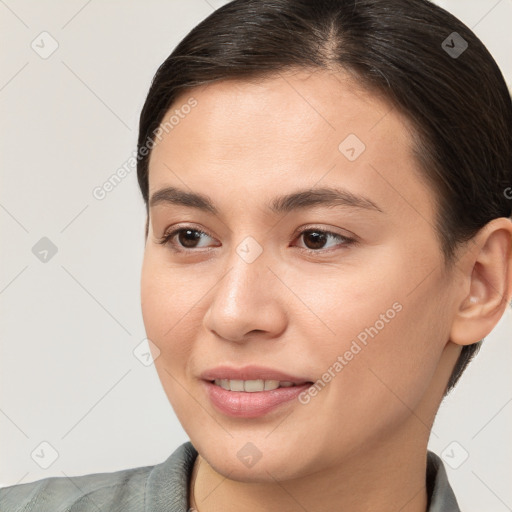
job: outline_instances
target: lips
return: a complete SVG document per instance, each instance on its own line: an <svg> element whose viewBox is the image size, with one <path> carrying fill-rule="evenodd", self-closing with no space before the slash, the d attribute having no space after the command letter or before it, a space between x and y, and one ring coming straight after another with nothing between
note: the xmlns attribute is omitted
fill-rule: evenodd
<svg viewBox="0 0 512 512"><path fill-rule="evenodd" d="M209 369L201 373L200 378L207 381L212 382L216 380L226 379L231 380L276 380L282 382L291 382L296 385L299 385L312 382L311 378L294 375L278 370L266 367L250 365L240 368L236 368L225 365Z"/></svg>
<svg viewBox="0 0 512 512"><path fill-rule="evenodd" d="M300 403L298 398L302 393L306 392L310 384L305 384L265 391L257 392L240 392L227 390L206 380L202 380L202 386L206 395L216 410L224 415L236 418L240 418L251 419L263 416L271 412L279 409L287 404L291 407L297 407Z"/></svg>

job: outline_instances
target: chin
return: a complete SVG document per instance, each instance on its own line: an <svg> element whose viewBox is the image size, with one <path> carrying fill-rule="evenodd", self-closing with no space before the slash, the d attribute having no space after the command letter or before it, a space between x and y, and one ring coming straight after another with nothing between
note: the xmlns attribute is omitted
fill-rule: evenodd
<svg viewBox="0 0 512 512"><path fill-rule="evenodd" d="M245 436L230 438L224 442L205 440L201 443L191 442L200 454L217 473L231 480L250 483L273 483L277 480L288 480L305 476L320 469L313 467L313 462L308 463L307 456L303 449L299 450L302 457L298 457L297 443L289 440L290 446L283 445L277 438L273 441L263 439L252 442Z"/></svg>

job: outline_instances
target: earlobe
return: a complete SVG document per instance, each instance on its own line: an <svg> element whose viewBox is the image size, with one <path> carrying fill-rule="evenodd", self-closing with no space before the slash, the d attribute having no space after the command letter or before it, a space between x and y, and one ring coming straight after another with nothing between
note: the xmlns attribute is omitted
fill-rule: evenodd
<svg viewBox="0 0 512 512"><path fill-rule="evenodd" d="M489 334L501 318L510 299L512 292L512 222L506 218L497 218L485 225L474 238L471 247L458 262L457 266L459 270L467 274L467 283L461 295L460 303L453 322L450 337L452 342L461 345L467 345L475 343L481 340Z"/></svg>

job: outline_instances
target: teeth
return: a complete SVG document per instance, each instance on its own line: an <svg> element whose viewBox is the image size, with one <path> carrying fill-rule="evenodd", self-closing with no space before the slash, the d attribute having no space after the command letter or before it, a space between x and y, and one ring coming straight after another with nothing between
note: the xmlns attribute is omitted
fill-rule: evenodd
<svg viewBox="0 0 512 512"><path fill-rule="evenodd" d="M258 392L276 389L280 387L290 387L296 385L293 383L288 381L266 380L241 380L219 379L215 379L214 383L224 389L232 391Z"/></svg>

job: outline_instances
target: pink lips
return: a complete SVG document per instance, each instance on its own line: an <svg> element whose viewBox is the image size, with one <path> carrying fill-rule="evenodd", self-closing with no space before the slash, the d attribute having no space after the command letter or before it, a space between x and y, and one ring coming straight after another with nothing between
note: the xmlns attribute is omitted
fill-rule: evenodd
<svg viewBox="0 0 512 512"><path fill-rule="evenodd" d="M259 366L252 365L239 368L224 366L219 366L203 372L200 376L203 381L207 395L215 407L221 412L229 416L244 418L254 418L265 414L285 403L295 399L312 385L312 381L306 377L294 376L281 371ZM294 386L286 387L258 392L230 391L212 383L217 379L242 380L276 380L282 382L293 382Z"/></svg>
<svg viewBox="0 0 512 512"><path fill-rule="evenodd" d="M254 418L266 414L280 405L286 402L296 399L302 392L307 390L312 384L308 383L294 386L258 392L241 392L225 390L225 389L208 381L203 381L208 396L215 407L221 412L229 416L245 418Z"/></svg>

